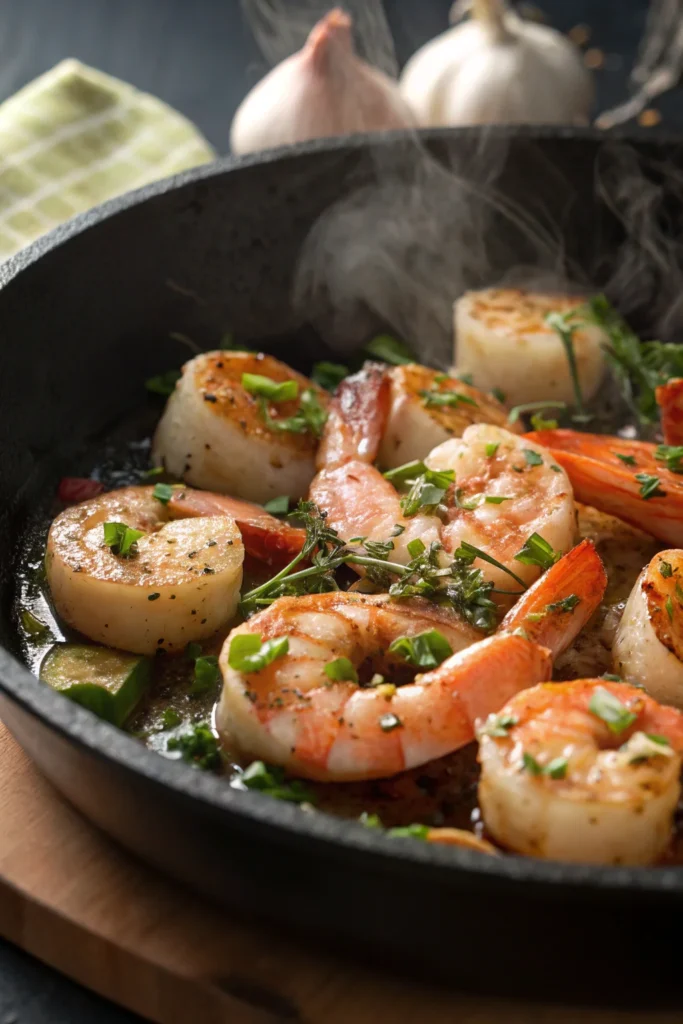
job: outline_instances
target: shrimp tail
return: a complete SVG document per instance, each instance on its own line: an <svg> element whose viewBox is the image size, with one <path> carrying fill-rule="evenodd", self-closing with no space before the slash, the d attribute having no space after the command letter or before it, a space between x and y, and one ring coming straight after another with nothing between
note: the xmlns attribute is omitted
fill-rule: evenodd
<svg viewBox="0 0 683 1024"><path fill-rule="evenodd" d="M599 606L607 584L605 569L592 541L585 539L565 555L530 587L502 621L499 631L510 632L521 627L530 640L550 649L554 658L568 648Z"/></svg>
<svg viewBox="0 0 683 1024"><path fill-rule="evenodd" d="M389 413L391 394L390 380L385 365L367 361L360 371L342 381L335 399L332 403L318 452L317 465L319 469L332 469L354 460L372 464L376 459Z"/></svg>
<svg viewBox="0 0 683 1024"><path fill-rule="evenodd" d="M661 422L664 440L667 445L676 446L683 444L683 378L672 378L665 384L658 386L655 390L656 400L661 412Z"/></svg>
<svg viewBox="0 0 683 1024"><path fill-rule="evenodd" d="M554 459L566 472L571 482L576 500L611 514L672 546L683 546L683 479L655 457L656 445L646 442L629 440L618 437L576 432L571 430L557 429L527 433L524 437L549 449Z"/></svg>
<svg viewBox="0 0 683 1024"><path fill-rule="evenodd" d="M225 515L232 517L236 522L241 533L246 554L264 562L277 565L285 563L301 551L305 538L305 531L281 521L258 505L239 499L210 492L185 488L177 488L168 504L168 510L172 518L207 517Z"/></svg>

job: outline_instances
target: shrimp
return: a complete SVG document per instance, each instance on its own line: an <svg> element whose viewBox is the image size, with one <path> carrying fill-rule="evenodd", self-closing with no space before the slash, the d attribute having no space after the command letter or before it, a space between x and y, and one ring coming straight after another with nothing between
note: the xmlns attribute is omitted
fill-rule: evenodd
<svg viewBox="0 0 683 1024"><path fill-rule="evenodd" d="M529 639L551 650L554 659L569 647L600 605L607 585L607 578L603 564L592 541L584 539L553 566L519 599L500 624L499 631L511 631L522 628Z"/></svg>
<svg viewBox="0 0 683 1024"><path fill-rule="evenodd" d="M317 447L317 421L323 418L328 396L307 379L273 357L242 352L217 351L203 354L187 363L157 427L153 444L154 464L165 466L169 473L194 486L260 502L285 494L295 498L304 496L315 471L315 455ZM242 384L245 373L267 378L274 383L293 382L299 389L295 398L276 402L249 392ZM299 415L305 395L313 403L317 419L309 423Z"/></svg>
<svg viewBox="0 0 683 1024"><path fill-rule="evenodd" d="M484 422L507 428L514 432L522 431L518 423L508 424L508 410L497 399L457 379L417 364L396 366L386 371L390 387L390 406L378 453L378 464L387 470L411 461L423 459L434 447L452 437L459 437L470 424Z"/></svg>
<svg viewBox="0 0 683 1024"><path fill-rule="evenodd" d="M311 486L310 498L328 514L328 521L346 541L362 535L373 541L394 537L392 561L409 562L411 541L418 538L427 546L440 543L444 565L463 540L482 548L513 571L525 584L533 582L540 573L539 566L519 563L515 558L531 534L538 533L556 550L567 551L573 544L576 532L572 488L566 475L545 449L500 427L478 424L467 427L461 439L451 439L438 446L423 460L429 469L455 472L455 484L443 495L441 516L431 508L419 508L415 515L405 515L396 489L372 464L379 450L388 400L388 385L380 369L366 371L362 381L350 378L343 382L329 415L318 456L320 471ZM510 579L504 570L479 559L474 564L501 589L509 589Z"/></svg>
<svg viewBox="0 0 683 1024"><path fill-rule="evenodd" d="M451 614L418 598L396 604L385 595L373 596L338 592L294 598L283 597L230 633L218 658L224 682L216 716L218 734L250 755L281 765L298 775L322 781L345 781L387 777L438 758L472 741L475 719L497 708L522 687L550 677L550 652L520 636L500 635L481 640L481 634ZM405 685L394 685L405 679L406 664L386 651L395 639L437 629L456 653ZM249 634L265 642L287 636L289 649L259 671L245 672L231 664L232 645ZM330 678L325 669L340 659L349 659L355 671ZM373 686L373 673L381 673L387 681Z"/></svg>
<svg viewBox="0 0 683 1024"><path fill-rule="evenodd" d="M642 571L629 597L615 635L612 651L615 671L627 679L641 682L653 698L683 709L683 551L674 549L659 552Z"/></svg>
<svg viewBox="0 0 683 1024"><path fill-rule="evenodd" d="M683 442L683 378L672 378L666 383L655 388L656 400L660 408L662 430L665 443L671 446L680 446Z"/></svg>
<svg viewBox="0 0 683 1024"><path fill-rule="evenodd" d="M616 516L668 544L683 545L683 476L668 470L665 459L657 459L657 446L648 442L627 440L617 437L581 433L570 430L544 430L524 435L528 440L545 446L566 471L571 481L576 499Z"/></svg>
<svg viewBox="0 0 683 1024"><path fill-rule="evenodd" d="M171 522L168 507L153 497L153 487L130 487L106 493L65 510L53 522L48 535L46 559L47 577L56 611L67 624L97 642L143 655L159 650L178 651L189 642L205 639L227 624L234 614L239 599L244 551L238 525L226 514ZM105 523L141 531L124 555L105 543Z"/></svg>
<svg viewBox="0 0 683 1024"><path fill-rule="evenodd" d="M302 549L306 534L304 529L294 527L267 512L259 505L224 495L177 486L167 506L171 518L228 516L235 520L240 530L246 554L268 564L279 564L290 561Z"/></svg>
<svg viewBox="0 0 683 1024"><path fill-rule="evenodd" d="M567 356L560 337L545 320L549 313L566 314L584 302L581 298L567 294L548 294L509 288L491 288L465 293L454 305L455 360L458 371L471 373L477 386L489 390L495 387L502 388L511 404L550 400L573 404L574 394ZM588 399L597 392L604 373L603 345L606 339L604 332L596 326L583 324L572 333L578 375L583 395Z"/></svg>
<svg viewBox="0 0 683 1024"><path fill-rule="evenodd" d="M596 679L583 679L564 683L542 684L519 693L478 728L480 765L479 801L486 829L495 841L515 852L550 859L599 864L645 865L656 861L665 851L671 838L672 818L680 793L679 777L683 747L683 715L675 709L663 706L633 686Z"/></svg>

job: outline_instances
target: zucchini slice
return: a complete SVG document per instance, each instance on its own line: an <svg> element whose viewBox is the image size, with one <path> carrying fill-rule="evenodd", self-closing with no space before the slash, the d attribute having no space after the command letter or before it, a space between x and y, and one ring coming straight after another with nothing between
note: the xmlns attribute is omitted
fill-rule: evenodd
<svg viewBox="0 0 683 1024"><path fill-rule="evenodd" d="M43 660L40 670L40 678L50 686L109 722L121 727L138 703L151 681L151 659L99 646L67 643L59 643L54 645Z"/></svg>

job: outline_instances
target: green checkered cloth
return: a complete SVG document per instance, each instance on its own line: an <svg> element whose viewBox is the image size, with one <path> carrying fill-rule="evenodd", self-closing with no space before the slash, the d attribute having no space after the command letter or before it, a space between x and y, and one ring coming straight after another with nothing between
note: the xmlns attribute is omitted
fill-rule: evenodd
<svg viewBox="0 0 683 1024"><path fill-rule="evenodd" d="M160 100L110 76L72 60L64 61L0 105L0 261L67 219L107 199L186 168L210 161L216 155L209 144L188 120Z"/></svg>

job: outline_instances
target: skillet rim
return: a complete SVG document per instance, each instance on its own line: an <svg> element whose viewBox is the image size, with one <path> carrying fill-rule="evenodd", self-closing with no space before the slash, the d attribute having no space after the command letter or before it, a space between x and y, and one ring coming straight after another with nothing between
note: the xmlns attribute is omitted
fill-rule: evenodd
<svg viewBox="0 0 683 1024"><path fill-rule="evenodd" d="M52 691L6 648L0 646L0 693L63 738L116 768L144 776L148 782L165 788L184 799L198 800L212 811L227 814L235 827L264 826L274 833L275 841L304 839L339 855L348 854L370 858L374 868L418 872L436 869L455 878L458 874L505 884L527 884L559 891L600 889L658 894L683 891L683 867L641 868L582 865L506 854L498 857L407 839L389 839L381 832L326 813L303 811L296 805L229 787L225 780L164 757L138 743L133 737ZM118 213L201 180L207 180L265 164L294 161L318 152L352 152L370 146L391 145L406 139L406 132L396 131L317 140L240 157L225 157L146 185L85 211L31 243L0 266L0 289L48 253ZM487 130L494 139L520 138L533 142L582 139L595 142L606 140L666 149L683 146L683 137L669 133L613 132L607 136L600 129L544 126L497 126ZM434 143L446 142L454 136L475 139L481 134L478 128L418 130L419 139Z"/></svg>

